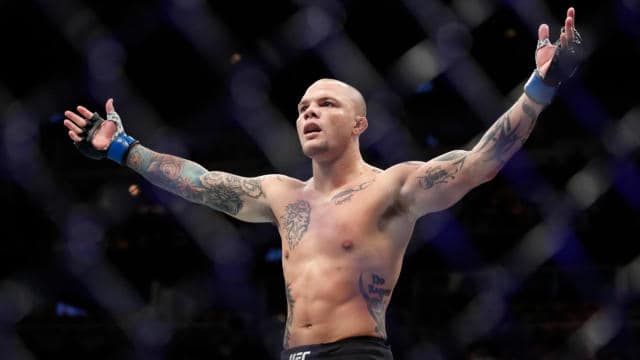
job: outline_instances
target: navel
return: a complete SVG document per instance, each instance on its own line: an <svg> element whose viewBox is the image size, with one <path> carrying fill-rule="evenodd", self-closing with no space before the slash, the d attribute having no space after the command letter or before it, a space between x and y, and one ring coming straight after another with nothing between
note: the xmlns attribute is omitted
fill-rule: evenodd
<svg viewBox="0 0 640 360"><path fill-rule="evenodd" d="M352 249L353 247L353 241L349 240L347 240L342 243L342 245L343 249L347 250L347 251Z"/></svg>

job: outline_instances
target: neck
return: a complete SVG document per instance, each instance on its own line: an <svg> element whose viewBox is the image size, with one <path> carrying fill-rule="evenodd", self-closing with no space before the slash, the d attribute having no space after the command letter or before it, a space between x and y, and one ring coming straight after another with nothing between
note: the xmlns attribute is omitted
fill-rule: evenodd
<svg viewBox="0 0 640 360"><path fill-rule="evenodd" d="M314 159L312 162L313 178L313 185L315 189L321 192L329 192L342 186L360 176L369 167L362 158L361 154L357 148L353 150L345 152L339 157L335 159L324 161Z"/></svg>

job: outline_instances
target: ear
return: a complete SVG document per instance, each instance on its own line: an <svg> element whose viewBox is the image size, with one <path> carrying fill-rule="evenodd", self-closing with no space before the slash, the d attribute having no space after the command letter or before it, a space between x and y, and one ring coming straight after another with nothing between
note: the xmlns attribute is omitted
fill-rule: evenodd
<svg viewBox="0 0 640 360"><path fill-rule="evenodd" d="M367 129L368 125L368 121L366 117L362 116L358 115L360 116L356 116L353 130L353 134L355 135L359 135L361 134Z"/></svg>

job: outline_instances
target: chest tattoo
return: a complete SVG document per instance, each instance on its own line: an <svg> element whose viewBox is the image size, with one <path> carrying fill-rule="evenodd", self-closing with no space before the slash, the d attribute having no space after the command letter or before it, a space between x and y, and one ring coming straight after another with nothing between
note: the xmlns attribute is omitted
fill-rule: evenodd
<svg viewBox="0 0 640 360"><path fill-rule="evenodd" d="M293 250L301 240L308 229L310 222L310 217L311 207L309 202L304 200L299 200L286 206L285 212L281 218L281 223L284 228L284 236L285 236L290 250Z"/></svg>
<svg viewBox="0 0 640 360"><path fill-rule="evenodd" d="M354 193L365 189L374 182L375 178L367 181L353 187L340 192L332 197L331 201L336 205L340 205L346 202L350 201L354 194Z"/></svg>

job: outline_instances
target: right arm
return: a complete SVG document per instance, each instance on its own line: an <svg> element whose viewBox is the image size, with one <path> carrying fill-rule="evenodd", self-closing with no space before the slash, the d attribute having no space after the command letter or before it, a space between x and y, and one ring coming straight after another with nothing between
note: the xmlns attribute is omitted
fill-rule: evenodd
<svg viewBox="0 0 640 360"><path fill-rule="evenodd" d="M219 171L209 171L197 163L171 155L159 153L138 144L131 148L126 159L126 165L141 175L153 184L193 202L205 205L244 221L253 222L273 222L274 218L265 194L263 190L263 182L270 181L272 176L263 176L252 178L242 177Z"/></svg>
<svg viewBox="0 0 640 360"><path fill-rule="evenodd" d="M83 106L77 106L77 113L66 110L64 124L68 129L69 137L84 155L94 159L108 158L122 165L129 166L153 184L193 202L205 205L244 221L253 222L276 222L266 195L263 190L276 176L264 176L253 178L246 178L218 171L208 171L197 163L174 156L155 152L139 144L139 142L125 133L121 120L113 107L113 98L106 101L107 120L102 119L97 113L93 113Z"/></svg>

